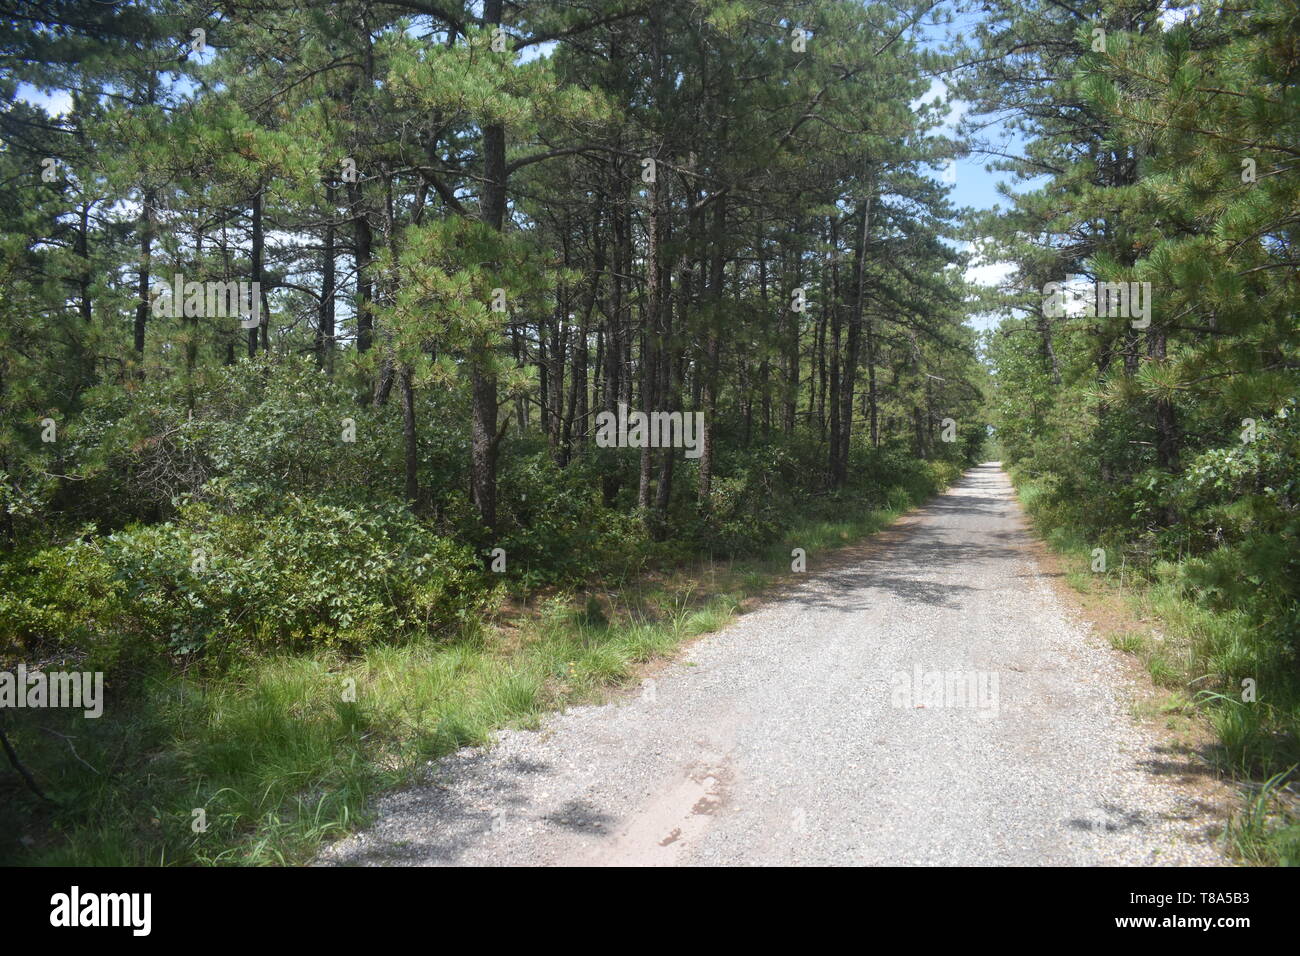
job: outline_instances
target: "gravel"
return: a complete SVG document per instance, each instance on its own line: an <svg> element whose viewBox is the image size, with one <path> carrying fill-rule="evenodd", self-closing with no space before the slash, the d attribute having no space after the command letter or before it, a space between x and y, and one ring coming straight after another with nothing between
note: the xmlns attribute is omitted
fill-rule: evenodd
<svg viewBox="0 0 1300 956"><path fill-rule="evenodd" d="M387 795L378 802L376 825L324 850L322 865L1223 865L1201 806L1160 770L1168 764L1159 743L1128 716L1130 691L1119 655L1068 615L1033 556L1021 510L997 462L979 466L858 560L818 571L818 554L808 554L808 571L790 591L695 644L631 695L606 705L574 708L546 719L540 731L505 731L491 748L463 750L435 764L428 784ZM935 672L961 682L935 690Z"/></svg>

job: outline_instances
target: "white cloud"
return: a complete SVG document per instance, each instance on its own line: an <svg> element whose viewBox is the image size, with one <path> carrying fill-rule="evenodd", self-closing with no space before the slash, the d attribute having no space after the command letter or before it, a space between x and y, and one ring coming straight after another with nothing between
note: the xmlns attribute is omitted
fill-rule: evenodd
<svg viewBox="0 0 1300 956"><path fill-rule="evenodd" d="M1191 16L1200 12L1200 5L1193 4L1188 7L1177 9L1165 5L1159 14L1158 19L1164 29L1168 29L1182 22Z"/></svg>
<svg viewBox="0 0 1300 956"><path fill-rule="evenodd" d="M1013 262L984 262L975 260L966 268L965 278L968 283L984 286L993 287L999 286L1009 278L1015 272L1016 266Z"/></svg>
<svg viewBox="0 0 1300 956"><path fill-rule="evenodd" d="M42 107L52 116L57 116L72 111L72 97L69 92L61 90L49 92L40 90L25 83L21 83L17 91L16 97L34 106Z"/></svg>
<svg viewBox="0 0 1300 956"><path fill-rule="evenodd" d="M942 103L949 95L949 89L946 83L940 78L936 77L931 80L930 86L926 93L911 104L911 108L915 111L925 104ZM971 104L963 100L954 100L947 104L947 116L943 125L944 131L950 134L954 132L957 124L971 108Z"/></svg>

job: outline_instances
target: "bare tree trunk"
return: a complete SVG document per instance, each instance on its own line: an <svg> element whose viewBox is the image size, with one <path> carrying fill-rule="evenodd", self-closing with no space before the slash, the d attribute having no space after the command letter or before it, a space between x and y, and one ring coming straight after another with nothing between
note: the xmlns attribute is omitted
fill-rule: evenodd
<svg viewBox="0 0 1300 956"><path fill-rule="evenodd" d="M471 485L472 499L485 525L495 531L496 521L496 464L497 445L496 426L496 376L482 370L490 367L491 356L483 346L476 346L470 353L471 373Z"/></svg>
<svg viewBox="0 0 1300 956"><path fill-rule="evenodd" d="M134 351L142 357L145 349L145 332L151 306L150 291L152 244L154 232L154 205L156 201L156 191L152 188L144 190L142 208L139 221L140 225L141 264L138 276L138 297L134 327Z"/></svg>
<svg viewBox="0 0 1300 956"><path fill-rule="evenodd" d="M468 357L471 385L471 487L473 500L485 525L493 531L496 527L496 476L498 443L497 426L497 382L489 343L480 342L472 346ZM506 210L506 143L504 125L490 124L483 128L484 177L480 212L483 222L497 231L503 230ZM490 28L501 24L503 0L483 0L483 23Z"/></svg>
<svg viewBox="0 0 1300 956"><path fill-rule="evenodd" d="M782 305L782 314L786 316L788 325L783 349L785 368L784 404L782 426L786 435L792 435L795 428L800 382L800 363L799 358L802 315L790 308L790 301L789 297ZM796 252L795 277L794 284L796 288L803 288L803 257ZM802 236L802 222L797 225L797 232ZM787 256L783 256L783 265L788 268ZM810 414L812 406L812 393L810 389Z"/></svg>
<svg viewBox="0 0 1300 956"><path fill-rule="evenodd" d="M548 435L554 459L562 465L564 458L564 450L562 446L562 438L564 419L565 371L567 355L568 324L567 319L569 295L564 283L560 283L557 292L557 299L554 320L550 330L550 339L547 358L549 392L546 397L549 413L549 426Z"/></svg>
<svg viewBox="0 0 1300 956"><path fill-rule="evenodd" d="M405 496L414 510L419 504L418 459L418 448L413 388L411 378L411 369L403 362L399 371L403 425L404 465L405 463Z"/></svg>
<svg viewBox="0 0 1300 956"><path fill-rule="evenodd" d="M859 361L860 340L863 322L865 299L865 257L869 236L872 195L869 191L862 203L859 215L857 244L855 250L853 284L851 292L852 302L847 332L846 351L841 381L840 406L840 422L841 436L837 446L838 458L833 464L832 487L842 487L847 481L849 455L851 443L853 408L852 404Z"/></svg>
<svg viewBox="0 0 1300 956"><path fill-rule="evenodd" d="M262 185L260 181L252 198L251 211L251 267L250 280L258 290L259 301L255 304L260 308L260 295L261 263L263 251L262 212ZM259 328L268 318L259 312L259 324L247 330L247 357L252 360L256 357L259 341Z"/></svg>
<svg viewBox="0 0 1300 956"><path fill-rule="evenodd" d="M659 368L662 332L662 311L663 287L661 220L662 216L660 184L657 177L649 184L646 233L646 294L642 325L641 380L642 410L648 413L659 408ZM638 505L649 521L648 510L650 506L654 451L647 440L640 450Z"/></svg>
<svg viewBox="0 0 1300 956"><path fill-rule="evenodd" d="M868 376L868 409L870 428L870 438L872 446L878 448L880 444L878 422L878 401L876 359L876 343L874 322L872 316L867 316L865 320L866 343Z"/></svg>
<svg viewBox="0 0 1300 956"><path fill-rule="evenodd" d="M573 342L571 379L572 387L565 441L567 446L571 441L580 455L584 449L589 432L590 384L588 380L589 352L589 340L596 303L599 294L600 276L604 266L602 253L597 252L595 259L595 270L583 306L582 318ZM599 367L599 356L595 365Z"/></svg>
<svg viewBox="0 0 1300 956"><path fill-rule="evenodd" d="M710 238L710 270L708 294L711 306L708 310L709 324L703 381L703 424L700 446L698 495L701 506L707 508L711 498L711 486L715 419L717 407L717 383L720 352L720 341L717 327L718 315L723 297L725 257L724 242L726 223L726 198L716 200Z"/></svg>
<svg viewBox="0 0 1300 956"><path fill-rule="evenodd" d="M668 412L681 411L681 351L675 344L673 308L670 295L666 294L663 309L665 325L664 334L666 345L662 358L661 389L661 408ZM666 531L667 512L671 497L676 451L672 448L662 451L655 503L655 526L659 535ZM678 262L677 310L681 321L680 327L685 328L690 291L690 264L686 255L682 254Z"/></svg>
<svg viewBox="0 0 1300 956"><path fill-rule="evenodd" d="M830 298L831 318L831 331L829 399L829 439L828 475L831 487L837 487L837 479L839 456L839 445L842 435L840 416L842 408L840 400L841 381L840 350L841 341L840 288L838 262L838 230L836 217L831 216L831 294Z"/></svg>
<svg viewBox="0 0 1300 956"><path fill-rule="evenodd" d="M518 323L512 323L510 328L512 347L512 354L518 367L527 366L528 355L525 340ZM526 435L528 429L529 417L528 399L526 395L522 394L515 399L516 414L518 431L520 436Z"/></svg>
<svg viewBox="0 0 1300 956"><path fill-rule="evenodd" d="M326 216L322 257L322 284L316 340L317 364L332 376L334 369L335 311L335 285L336 281L335 240L336 191L334 185L327 180L325 184Z"/></svg>
<svg viewBox="0 0 1300 956"><path fill-rule="evenodd" d="M614 415L621 396L623 369L623 324L622 319L625 266L624 251L624 211L621 201L611 205L610 233L613 241L612 270L604 346L605 369L602 398L602 409ZM602 477L602 497L606 507L612 507L616 500L619 488L619 476L614 469L606 469ZM617 184L618 173L616 168L612 176Z"/></svg>
<svg viewBox="0 0 1300 956"><path fill-rule="evenodd" d="M352 208L354 232L354 258L357 290L356 319L356 350L361 353L368 351L372 344L373 332L373 317L371 310L373 291L370 269L373 256L373 236L364 199L364 194L359 182L348 186L350 203Z"/></svg>
<svg viewBox="0 0 1300 956"><path fill-rule="evenodd" d="M810 388L810 404L809 408L810 424L814 403L816 407L816 418L819 440L825 442L827 437L826 399L828 379L827 373L826 342L828 319L828 309L832 308L830 296L826 294L826 271L822 269L823 303L819 312L814 345L816 352L816 391L815 400Z"/></svg>

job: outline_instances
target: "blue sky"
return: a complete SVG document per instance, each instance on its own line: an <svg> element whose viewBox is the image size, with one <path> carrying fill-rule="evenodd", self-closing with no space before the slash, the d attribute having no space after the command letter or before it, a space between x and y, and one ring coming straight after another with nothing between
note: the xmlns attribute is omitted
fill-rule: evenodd
<svg viewBox="0 0 1300 956"><path fill-rule="evenodd" d="M956 161L955 169L947 171L949 176L955 175L951 197L954 206L988 210L1000 205L1005 208L1007 201L998 193L999 186L1010 181L1005 173L992 171L987 168L994 158L974 153ZM930 49L940 49L956 34L970 34L978 18L975 14L955 14L952 23L945 25L926 25L921 28L921 44ZM965 275L967 281L983 285L996 286L1005 280L1014 269L1010 263L976 259L966 268ZM983 135L997 143L1001 153L1017 155L1023 147L1023 139L998 123L983 129ZM949 105L948 120L943 132L953 135L958 122L967 114L971 104L955 99ZM947 98L950 93L942 78L935 78L921 101L926 102ZM980 330L996 326L1001 317L993 314L980 314L967 317L967 323ZM957 247L969 252L969 243L959 243ZM1025 189L1023 185L1017 184L1016 189Z"/></svg>

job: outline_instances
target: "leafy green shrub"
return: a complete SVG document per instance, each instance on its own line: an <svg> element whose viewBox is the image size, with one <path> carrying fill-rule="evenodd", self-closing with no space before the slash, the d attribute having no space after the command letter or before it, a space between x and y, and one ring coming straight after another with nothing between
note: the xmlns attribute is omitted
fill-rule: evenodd
<svg viewBox="0 0 1300 956"><path fill-rule="evenodd" d="M0 655L19 654L30 661L51 654L64 654L85 660L92 670L108 669L122 656L131 652L132 635L127 624L128 609L123 584L99 551L79 541L64 547L47 548L20 560L0 564Z"/></svg>
<svg viewBox="0 0 1300 956"><path fill-rule="evenodd" d="M27 475L5 480L0 501L23 499L13 512L22 525L18 539L26 541L45 526L54 532L93 519L100 529L117 529L133 522L175 518L176 502L184 496L198 496L209 482L219 478L281 494L292 493L347 504L403 497L403 471L400 409L395 401L379 408L358 399L356 384L343 373L331 378L304 358L251 361L197 370L192 376L157 377L123 386L105 385L87 391L83 410L60 431L60 472L76 479L57 484ZM467 486L468 427L444 423L464 421L463 399L452 390L418 389L418 419L425 424L420 433L420 467L430 512L454 521L464 516L457 489Z"/></svg>
<svg viewBox="0 0 1300 956"><path fill-rule="evenodd" d="M779 538L793 514L807 511L818 499L818 490L824 483L824 466L813 442L796 440L787 444L759 443L745 448L726 442L718 442L708 506L702 513L694 509L695 494L686 496L687 505L676 518L680 536L713 554L731 556L756 552ZM684 470L694 492L698 479L698 466L693 462Z"/></svg>
<svg viewBox="0 0 1300 956"><path fill-rule="evenodd" d="M501 503L499 514L501 527L489 546L505 549L508 574L530 588L584 581L602 573L622 574L644 557L649 538L638 516L605 507L601 499L599 474L589 459L578 459L561 469L546 448L523 449L516 446L501 473L498 490Z"/></svg>
<svg viewBox="0 0 1300 956"><path fill-rule="evenodd" d="M259 514L244 507L245 500L258 497L256 490L217 481L206 489L205 500L182 503L176 520L142 526L40 552L23 566L8 568L0 608L6 639L31 652L42 647L114 660L124 652L186 656L200 653L219 662L248 650L299 650L313 645L357 648L417 632L436 632L463 624L488 607L492 589L470 550L431 533L400 504L346 508L292 495L281 499L278 512Z"/></svg>

